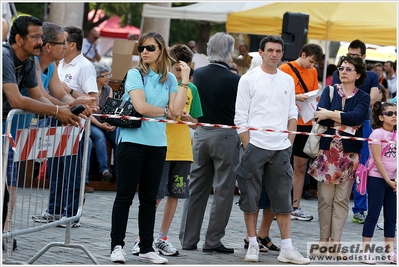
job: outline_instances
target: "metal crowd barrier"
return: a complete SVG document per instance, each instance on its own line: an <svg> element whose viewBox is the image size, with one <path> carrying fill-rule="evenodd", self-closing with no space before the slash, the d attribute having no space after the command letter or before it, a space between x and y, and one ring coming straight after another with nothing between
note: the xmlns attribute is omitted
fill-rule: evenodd
<svg viewBox="0 0 399 267"><path fill-rule="evenodd" d="M62 126L59 121L50 116L35 115L15 108L8 115L3 136L2 193L1 198L3 203L3 199L5 187L9 188L10 200L8 204L7 220L4 225L8 231L2 231L3 264L27 264L12 258L13 252L14 238L18 236L37 233L46 229L56 227L65 227L65 238L63 242L50 242L34 255L27 263L32 264L47 251L53 247L76 248L83 250L95 264L100 264L85 246L71 243L71 227L77 223L82 215L85 191L85 181L88 157L89 134L83 134L90 131L90 119L87 120L84 127ZM16 177L16 186L12 187L11 180L7 185L7 171L9 177ZM48 213L50 198L56 207L53 212ZM12 199L15 199L15 206L12 208Z"/></svg>

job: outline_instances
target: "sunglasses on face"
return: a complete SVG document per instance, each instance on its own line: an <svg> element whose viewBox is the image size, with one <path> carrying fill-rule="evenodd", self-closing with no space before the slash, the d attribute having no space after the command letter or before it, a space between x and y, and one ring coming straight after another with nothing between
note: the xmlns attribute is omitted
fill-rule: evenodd
<svg viewBox="0 0 399 267"><path fill-rule="evenodd" d="M386 111L388 112L384 112L381 114L388 116L393 116L393 115L397 116L397 111Z"/></svg>
<svg viewBox="0 0 399 267"><path fill-rule="evenodd" d="M349 73L349 72L356 71L356 69L348 67L345 67L347 68L340 66L342 67L338 67L337 69L340 73L341 72L345 71Z"/></svg>
<svg viewBox="0 0 399 267"><path fill-rule="evenodd" d="M140 52L140 53L144 51L145 48L148 52L153 52L155 51L157 46L153 45L148 45L146 46L138 46L138 52Z"/></svg>

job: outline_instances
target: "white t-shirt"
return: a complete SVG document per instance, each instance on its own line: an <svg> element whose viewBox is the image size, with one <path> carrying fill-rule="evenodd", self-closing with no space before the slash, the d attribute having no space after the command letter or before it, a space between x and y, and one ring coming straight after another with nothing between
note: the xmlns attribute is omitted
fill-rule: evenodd
<svg viewBox="0 0 399 267"><path fill-rule="evenodd" d="M396 74L392 74L392 75L390 79L386 78L387 79L388 87L389 91L391 94L396 93L397 89L397 79Z"/></svg>
<svg viewBox="0 0 399 267"><path fill-rule="evenodd" d="M84 38L83 40L82 47L81 51L83 55L90 58L94 58L95 54L95 48L94 44L90 43L87 38ZM99 54L101 54L100 51L100 47L98 44L96 47L98 55Z"/></svg>
<svg viewBox="0 0 399 267"><path fill-rule="evenodd" d="M98 93L98 90L96 80L96 72L93 63L91 62L81 54L79 54L68 64L64 65L64 58L59 62L58 69L58 73L60 81L66 83L68 87L80 93L87 94L91 92Z"/></svg>
<svg viewBox="0 0 399 267"><path fill-rule="evenodd" d="M288 130L288 121L291 119L297 119L298 115L297 108L295 104L295 87L293 78L287 74L278 69L276 74L269 74L264 72L260 67L256 67L242 76L239 81L234 122L236 126L261 128L265 129ZM260 130L250 130L250 143L260 148L270 150L282 150L291 146L287 133L277 132L268 132ZM246 131L246 129L237 129L238 134Z"/></svg>

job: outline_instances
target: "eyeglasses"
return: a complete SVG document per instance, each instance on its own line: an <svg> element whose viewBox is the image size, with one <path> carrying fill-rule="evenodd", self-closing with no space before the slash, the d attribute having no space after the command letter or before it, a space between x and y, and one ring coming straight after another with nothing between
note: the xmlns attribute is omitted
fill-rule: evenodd
<svg viewBox="0 0 399 267"><path fill-rule="evenodd" d="M155 51L157 46L153 45L148 45L146 46L138 46L138 52L140 52L140 53L144 51L144 49L147 49L148 52L153 52Z"/></svg>
<svg viewBox="0 0 399 267"><path fill-rule="evenodd" d="M396 117L397 115L397 111L386 111L388 112L383 112L382 114L390 117L391 116L395 115Z"/></svg>
<svg viewBox="0 0 399 267"><path fill-rule="evenodd" d="M34 39L34 41L37 41L45 39L45 35L35 34L36 35L27 34L26 36L31 39Z"/></svg>
<svg viewBox="0 0 399 267"><path fill-rule="evenodd" d="M347 55L349 56L356 57L361 57L361 55L357 54L352 54L348 53Z"/></svg>
<svg viewBox="0 0 399 267"><path fill-rule="evenodd" d="M64 42L47 42L43 44L43 46L48 43L52 44L53 45L59 45L66 46L66 41L62 41Z"/></svg>
<svg viewBox="0 0 399 267"><path fill-rule="evenodd" d="M106 74L98 77L105 78L111 78L112 76L112 74Z"/></svg>
<svg viewBox="0 0 399 267"><path fill-rule="evenodd" d="M340 73L341 72L345 71L349 73L349 72L356 71L356 69L355 68L345 67L347 68L340 66L342 67L338 67L337 69Z"/></svg>

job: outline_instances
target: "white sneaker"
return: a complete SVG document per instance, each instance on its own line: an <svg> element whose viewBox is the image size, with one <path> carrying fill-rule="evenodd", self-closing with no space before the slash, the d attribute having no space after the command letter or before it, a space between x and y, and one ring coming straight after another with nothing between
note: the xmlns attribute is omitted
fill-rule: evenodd
<svg viewBox="0 0 399 267"><path fill-rule="evenodd" d="M384 255L386 256L385 263L396 264L397 262L397 256L395 252L391 252L391 253Z"/></svg>
<svg viewBox="0 0 399 267"><path fill-rule="evenodd" d="M281 250L278 257L277 256L278 261L286 263L303 264L309 264L311 259L303 257L294 247L290 250L282 249Z"/></svg>
<svg viewBox="0 0 399 267"><path fill-rule="evenodd" d="M168 262L168 260L166 258L159 256L160 255L156 252L149 252L147 253L141 254L141 253L139 254L138 259L142 261L150 262L156 264L163 264Z"/></svg>
<svg viewBox="0 0 399 267"><path fill-rule="evenodd" d="M122 247L123 246L118 245L116 246L115 246L110 256L112 262L126 263L125 262L125 257L124 257L126 254Z"/></svg>
<svg viewBox="0 0 399 267"><path fill-rule="evenodd" d="M258 262L259 260L259 245L257 244L249 243L249 244L246 255L244 260L247 261L254 262Z"/></svg>
<svg viewBox="0 0 399 267"><path fill-rule="evenodd" d="M77 228L81 227L81 226L79 219L78 221L71 222L71 228ZM64 223L59 225L56 227L66 228L66 223ZM63 221L61 220L66 220L67 218L68 217L64 216L59 220Z"/></svg>
<svg viewBox="0 0 399 267"><path fill-rule="evenodd" d="M306 214L301 208L297 208L297 209L292 211L291 214L291 220L309 221L313 220L313 216L311 215Z"/></svg>
<svg viewBox="0 0 399 267"><path fill-rule="evenodd" d="M159 253L168 256L175 256L179 255L179 252L177 250L168 239L167 237L164 237L160 239L156 238L154 242L155 246Z"/></svg>
<svg viewBox="0 0 399 267"><path fill-rule="evenodd" d="M32 216L32 220L36 222L43 223L47 223L52 222L58 220L60 220L61 216L58 214L54 214L54 215L47 212L44 212L40 215L38 215Z"/></svg>
<svg viewBox="0 0 399 267"><path fill-rule="evenodd" d="M133 245L132 252L132 254L138 256L140 252L140 248L139 245L140 241L140 237L138 237L135 241Z"/></svg>
<svg viewBox="0 0 399 267"><path fill-rule="evenodd" d="M359 256L360 262L367 264L371 264L372 265L376 264L376 262L371 256L369 252L364 252L366 253L363 253Z"/></svg>

